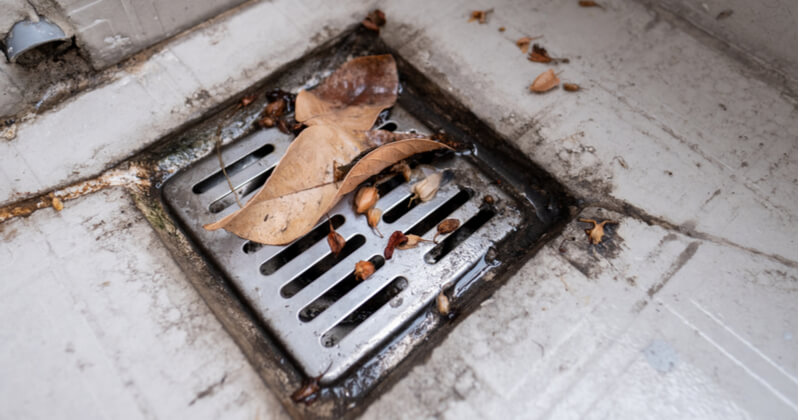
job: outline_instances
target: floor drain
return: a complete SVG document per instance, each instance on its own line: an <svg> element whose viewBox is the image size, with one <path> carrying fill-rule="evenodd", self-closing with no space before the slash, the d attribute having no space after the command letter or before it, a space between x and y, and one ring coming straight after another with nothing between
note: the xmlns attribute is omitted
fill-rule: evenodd
<svg viewBox="0 0 800 420"><path fill-rule="evenodd" d="M258 105L236 110L238 117L225 117L235 105L187 130L161 152L153 152L162 162L185 161L161 186L162 202L184 233L225 279L197 280L195 284L209 296L212 309L222 319L268 383L284 388L299 386L302 377L316 377L323 373L321 400L308 408L290 402L291 389L276 389L290 411L315 418L339 418L364 408L363 399L385 379L399 376L423 351L453 323L436 313L435 299L444 288L458 313L466 315L495 290L567 219L570 200L560 185L455 100L382 43L374 32L354 29L304 57L264 82L258 90L295 89L322 78L352 56L393 53L404 89L392 111L381 114L381 129L433 133L442 132L473 147L467 153L431 153L413 163L436 166L449 179L430 202L411 201L410 187L400 175L380 180L378 207L385 211L379 229L387 236L396 230L431 238L439 222L447 218L458 218L462 224L457 230L421 247L396 252L389 261L382 256L388 238L380 239L351 208L352 195L344 198L330 213L330 222L347 241L339 255L332 255L327 243L328 221L323 220L307 234L286 246L267 246L244 240L222 230L208 232L201 227L234 212L238 207L214 153L190 163L185 158L212 144L217 125L229 118L235 140L221 150L227 171L238 194L247 201L266 181L293 138L275 129L257 129ZM355 281L353 269L358 260L371 260L377 271L365 281Z"/></svg>
<svg viewBox="0 0 800 420"><path fill-rule="evenodd" d="M382 196L376 207L387 210L379 228L385 232L398 230L431 238L439 222L447 218L458 218L464 225L438 243L396 253L390 261L384 261L381 255L386 243L368 227L363 215L357 215L352 208L352 197L346 197L331 212L331 221L348 242L337 257L331 253L325 239L329 225L325 219L312 231L287 246L263 246L244 240L224 231L207 232L201 225L214 221L238 208L221 173L217 157L212 155L170 179L164 187L165 200L240 292L263 321L309 375L316 376L328 369L324 382L335 380L383 343L431 303L441 288L452 285L481 260L489 247L520 227L522 216L513 199L463 157L453 155L435 160L432 165L452 173L451 181L442 187L433 200L423 203L415 201L410 205L410 185L397 176L380 184ZM292 139L275 129L255 131L222 151L224 162L232 162L226 169L237 190L246 200L262 185ZM385 123L385 128L401 130L415 129L425 134L426 126L401 109L393 109L391 122ZM352 269L358 260L372 260L377 270L367 281L355 283ZM484 203L484 195L491 195L497 204L489 208ZM401 297L395 306L387 303L397 297Z"/></svg>

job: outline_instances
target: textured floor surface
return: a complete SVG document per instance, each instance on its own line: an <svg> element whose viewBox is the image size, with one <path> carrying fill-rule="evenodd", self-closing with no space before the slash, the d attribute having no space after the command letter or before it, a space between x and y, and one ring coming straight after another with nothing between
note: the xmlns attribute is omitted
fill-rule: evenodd
<svg viewBox="0 0 800 420"><path fill-rule="evenodd" d="M495 1L488 25L467 22L468 11L488 7L476 1L445 5L421 1L380 3L390 21L381 33L386 41L590 205L580 216L618 220L615 253L589 248L581 225L575 222L543 249L486 303L453 331L442 344L367 410L365 418L751 418L780 419L797 417L797 107L794 86L782 86L757 77L760 73L635 1L608 1L605 9L582 9L568 1ZM112 189L67 202L61 213L48 209L0 225L0 313L7 322L0 326L0 403L7 418L280 418L286 414L193 289L123 189ZM18 123L15 140L0 140L0 203L9 203L95 174L146 146L359 20L374 4L350 1L336 3L279 1L253 4L167 43L141 64L122 68L111 82L79 95L42 114ZM547 66L527 61L513 40L538 34L552 55L569 57L571 62L558 68L564 81L579 83L585 91L530 94L526 86Z"/></svg>

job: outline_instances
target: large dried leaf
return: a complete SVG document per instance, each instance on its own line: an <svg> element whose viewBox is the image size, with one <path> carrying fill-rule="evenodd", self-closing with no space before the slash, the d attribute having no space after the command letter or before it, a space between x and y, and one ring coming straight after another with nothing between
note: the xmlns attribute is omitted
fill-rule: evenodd
<svg viewBox="0 0 800 420"><path fill-rule="evenodd" d="M309 232L324 215L346 194L352 191L363 181L399 161L416 154L449 147L441 143L425 139L408 139L389 143L379 147L367 154L356 163L340 183L330 182L282 195L250 201L244 208L218 222L204 226L210 230L223 228L243 238L264 244L277 245L286 244Z"/></svg>
<svg viewBox="0 0 800 420"><path fill-rule="evenodd" d="M317 87L311 91L299 91L296 102L295 117L298 121L310 126L315 125L332 125L355 131L362 131L370 129L381 111L392 106L396 100L399 83L394 58L390 55L379 55L354 58L344 64Z"/></svg>

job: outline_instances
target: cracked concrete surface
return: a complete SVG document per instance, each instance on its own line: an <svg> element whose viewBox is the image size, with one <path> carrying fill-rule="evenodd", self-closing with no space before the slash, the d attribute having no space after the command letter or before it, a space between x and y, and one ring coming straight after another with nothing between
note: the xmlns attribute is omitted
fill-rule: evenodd
<svg viewBox="0 0 800 420"><path fill-rule="evenodd" d="M443 343L368 409L365 418L796 418L797 409L797 105L784 88L759 77L759 71L718 50L642 4L626 0L604 1L606 9L581 9L571 2L495 2L487 25L466 22L469 10L486 8L484 3L442 4L418 1L380 3L389 20L381 35L408 60L460 100L589 205L579 217L606 217L620 222L610 242L590 248L581 223L573 222L477 311L456 327ZM2 314L23 323L0 330L6 345L0 366L6 385L0 401L19 417L74 417L89 412L99 417L124 410L133 418L207 417L276 418L285 414L264 386L120 190L109 190L67 203L64 212L43 209L30 217L0 224L0 262L5 267ZM83 93L34 118L19 122L15 140L0 142L0 203L9 203L94 175L165 136L356 21L374 5L353 0L336 4L277 2L252 4L213 24L177 38L101 87ZM530 95L526 86L548 66L528 62L513 41L524 35L544 35L540 42L554 54L572 59L559 67L561 80L579 83L584 91Z"/></svg>

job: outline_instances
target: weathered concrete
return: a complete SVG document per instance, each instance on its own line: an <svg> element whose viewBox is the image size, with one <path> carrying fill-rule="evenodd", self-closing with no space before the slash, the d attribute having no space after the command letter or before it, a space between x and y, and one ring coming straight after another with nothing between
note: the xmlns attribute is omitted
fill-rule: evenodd
<svg viewBox="0 0 800 420"><path fill-rule="evenodd" d="M51 209L0 226L0 261L3 268L0 301L4 322L0 328L0 376L0 391L4 417L29 419L74 418L115 418L134 419L157 418L284 418L285 413L174 262L124 189L106 190L69 203L60 214Z"/></svg>

